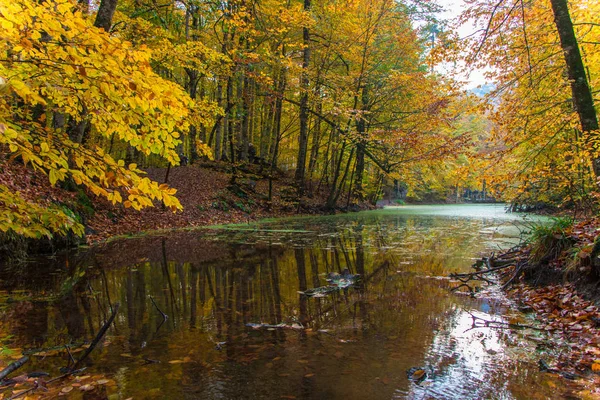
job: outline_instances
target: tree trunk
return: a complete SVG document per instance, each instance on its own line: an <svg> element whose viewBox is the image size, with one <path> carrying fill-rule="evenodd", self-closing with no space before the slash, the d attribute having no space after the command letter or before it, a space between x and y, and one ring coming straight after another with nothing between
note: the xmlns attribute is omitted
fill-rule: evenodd
<svg viewBox="0 0 600 400"><path fill-rule="evenodd" d="M345 184L347 180L348 173L351 165L355 150L355 148L352 148L347 161L343 176L341 178L339 187L333 199L331 200L328 199L327 208L334 208L338 201L339 197L344 189ZM352 183L350 181L350 186Z"/></svg>
<svg viewBox="0 0 600 400"><path fill-rule="evenodd" d="M220 161L222 152L221 145L222 145L223 119L222 117L216 119L215 125L212 132L215 132L216 132L214 151L215 159ZM222 78L220 78L217 87L217 103L221 108L225 109L223 102L223 89ZM212 133L208 143L210 147L212 140Z"/></svg>
<svg viewBox="0 0 600 400"><path fill-rule="evenodd" d="M95 21L94 26L102 28L107 32L109 32L112 25L112 21L114 13L116 9L118 0L101 0L98 11Z"/></svg>
<svg viewBox="0 0 600 400"><path fill-rule="evenodd" d="M266 115L263 119L261 130L260 143L260 157L265 160L269 159L268 158L270 146L272 142L271 139L274 126L275 106L275 100L271 98L267 98L264 103L264 107L266 107Z"/></svg>
<svg viewBox="0 0 600 400"><path fill-rule="evenodd" d="M271 159L271 171L277 167L279 149L279 145L281 138L281 125L283 102L283 97L286 89L287 83L287 78L286 76L287 72L285 68L281 68L278 85L277 92L277 97L275 103L275 118L273 132L273 141Z"/></svg>
<svg viewBox="0 0 600 400"><path fill-rule="evenodd" d="M226 133L228 140L230 155L230 161L235 164L236 160L234 138L234 129L233 106L233 78L229 77L227 81L226 96L227 106L227 110L230 110L226 114L226 121L225 125L226 129ZM225 157L222 158L227 159L225 147L223 151Z"/></svg>
<svg viewBox="0 0 600 400"><path fill-rule="evenodd" d="M309 189L312 195L313 187L313 183L314 173L317 165L317 161L319 153L319 147L321 140L321 122L320 118L316 118L314 125L313 132L313 137L311 147L311 151L309 160L309 164L308 173ZM317 113L320 114L322 113L322 103L320 100L316 108Z"/></svg>
<svg viewBox="0 0 600 400"><path fill-rule="evenodd" d="M555 23L559 34L562 49L564 53L568 76L570 81L574 105L579 118L583 133L589 133L598 129L598 121L593 98L588 82L578 44L573 28L573 24L569 13L567 0L551 0ZM600 158L593 158L593 168L596 178L600 177Z"/></svg>
<svg viewBox="0 0 600 400"><path fill-rule="evenodd" d="M339 196L338 185L338 180L340 176L342 162L343 160L345 147L347 146L345 140L342 145L335 169L329 195L326 203L326 207L331 209L334 208L336 203ZM352 148L348 160L350 162L353 156L354 152L354 148ZM345 175L340 182L340 191L342 186Z"/></svg>
<svg viewBox="0 0 600 400"><path fill-rule="evenodd" d="M195 100L196 99L199 76L198 71L187 68L185 68L188 78L187 86L187 90L190 97ZM191 150L189 156L190 161L194 162L196 151L196 144L195 144L197 133L197 128L195 125L191 125L188 132L189 140L189 147ZM185 154L183 146L180 153Z"/></svg>
<svg viewBox="0 0 600 400"><path fill-rule="evenodd" d="M308 145L308 88L309 84L308 67L310 60L310 35L309 28L305 26L303 29L303 57L301 81L300 116L299 114L300 124L299 145L297 165L295 177L298 188L299 195L304 194L306 163ZM311 5L311 0L304 0L304 11L309 12Z"/></svg>
<svg viewBox="0 0 600 400"><path fill-rule="evenodd" d="M242 110L241 133L240 149L241 153L239 157L242 161L247 162L249 161L248 153L249 155L250 129L250 81L248 77L244 75L241 83L242 101Z"/></svg>
<svg viewBox="0 0 600 400"><path fill-rule="evenodd" d="M361 109L363 112L358 120L356 124L358 140L356 147L356 167L355 182L354 186L355 188L354 192L356 199L360 202L364 200L363 185L362 186L365 164L365 149L367 142L365 137L366 133L367 123L365 114L368 108L368 88L366 84L362 89Z"/></svg>

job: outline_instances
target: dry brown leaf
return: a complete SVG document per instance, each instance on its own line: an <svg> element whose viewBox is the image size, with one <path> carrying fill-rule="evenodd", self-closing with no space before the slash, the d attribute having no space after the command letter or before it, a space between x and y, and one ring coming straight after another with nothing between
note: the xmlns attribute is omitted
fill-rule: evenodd
<svg viewBox="0 0 600 400"><path fill-rule="evenodd" d="M79 389L82 391L91 391L95 389L95 385L89 384L88 384L81 386Z"/></svg>

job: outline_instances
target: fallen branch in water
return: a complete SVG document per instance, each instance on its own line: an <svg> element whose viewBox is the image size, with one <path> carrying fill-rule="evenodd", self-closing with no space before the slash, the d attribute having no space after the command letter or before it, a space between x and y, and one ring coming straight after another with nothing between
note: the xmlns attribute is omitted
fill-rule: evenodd
<svg viewBox="0 0 600 400"><path fill-rule="evenodd" d="M526 266L529 252L520 246L508 250L508 251L497 256L493 254L489 257L485 257L475 262L472 267L477 271L466 273L453 273L448 276L451 278L459 281L462 283L451 289L453 293L464 287L468 289L472 297L476 291L469 283L472 281L481 281L491 285L497 283L486 277L490 274L499 274L502 280L507 280L501 287L504 289L514 282L520 275ZM487 268L481 269L484 264ZM510 273L510 278L506 278ZM513 271L512 275L509 271Z"/></svg>
<svg viewBox="0 0 600 400"><path fill-rule="evenodd" d="M168 315L163 312L158 306L152 296L149 296L150 299L154 306L161 315L163 318L163 322L167 320L168 319Z"/></svg>
<svg viewBox="0 0 600 400"><path fill-rule="evenodd" d="M39 353L45 353L49 352L54 351L66 350L66 348L75 349L80 347L86 344L86 342L73 342L73 343L45 348L34 348L25 350L21 353L24 355L39 355ZM46 356L46 354L42 354L42 356Z"/></svg>
<svg viewBox="0 0 600 400"><path fill-rule="evenodd" d="M510 323L502 321L488 320L481 317L478 317L471 313L467 312L471 317L473 321L472 326L467 331L472 329L481 328L518 329L530 329L545 332L552 331L555 329L542 328L524 324L514 323Z"/></svg>
<svg viewBox="0 0 600 400"><path fill-rule="evenodd" d="M168 315L163 312L158 306L152 296L150 294L150 299L154 306L161 315L163 318L162 322L159 324L155 332L156 333L168 319Z"/></svg>
<svg viewBox="0 0 600 400"><path fill-rule="evenodd" d="M116 303L112 309L112 312L109 318L100 329L82 356L75 362L69 348L69 344L65 347L71 359L70 359L69 363L74 362L73 366L67 369L67 372L46 382L42 380L39 381L35 380L35 386L31 388L18 393L9 398L8 400L13 400L19 398L40 388L44 388L48 384L65 378L69 376L83 371L85 368L80 369L76 368L87 358L104 336L114 320L119 310L120 304ZM0 372L0 376L4 377L23 365L29 358L27 355L16 362L11 364L4 370Z"/></svg>
<svg viewBox="0 0 600 400"><path fill-rule="evenodd" d="M38 383L36 380L36 385L29 389L20 392L10 397L8 400L13 400L23 396L36 390L41 386L44 387L49 384L75 374L82 372L87 368L82 368L82 369L70 371L64 374L44 382L44 381Z"/></svg>
<svg viewBox="0 0 600 400"><path fill-rule="evenodd" d="M464 278L471 278L478 277L481 275L501 270L509 267L515 265L513 264L506 264L506 265L495 267L490 268L483 270L477 271L470 273L453 273L449 275L450 277L455 279Z"/></svg>
<svg viewBox="0 0 600 400"><path fill-rule="evenodd" d="M29 361L29 357L27 356L23 356L18 360L11 363L5 368L1 371L0 372L0 380L4 379L4 378L21 367L27 362Z"/></svg>
<svg viewBox="0 0 600 400"><path fill-rule="evenodd" d="M109 318L106 322L101 328L82 356L75 362L71 370L76 370L79 365L86 359L103 337L115 318L119 309L120 305L119 303L115 303L111 314Z"/></svg>
<svg viewBox="0 0 600 400"><path fill-rule="evenodd" d="M296 330L302 330L306 329L299 323L287 324L283 323L277 324L255 323L248 323L244 325L254 330L264 329L267 330L285 329Z"/></svg>
<svg viewBox="0 0 600 400"><path fill-rule="evenodd" d="M71 363L75 364L76 362L76 361L73 356L68 346L65 347L65 348L70 358L68 363L67 368L71 365Z"/></svg>
<svg viewBox="0 0 600 400"><path fill-rule="evenodd" d="M520 275L523 269L527 264L525 261L519 261L512 276L502 285L501 289L504 290Z"/></svg>
<svg viewBox="0 0 600 400"><path fill-rule="evenodd" d="M466 283L463 283L451 289L451 292L454 292L459 290L460 288L465 287L469 290L469 293L471 297L475 297L475 295L477 291L470 286Z"/></svg>

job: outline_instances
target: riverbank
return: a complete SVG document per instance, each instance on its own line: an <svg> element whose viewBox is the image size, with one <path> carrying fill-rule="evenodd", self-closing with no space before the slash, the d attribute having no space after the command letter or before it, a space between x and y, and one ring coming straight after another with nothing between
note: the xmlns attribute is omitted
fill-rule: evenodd
<svg viewBox="0 0 600 400"><path fill-rule="evenodd" d="M96 197L75 187L54 188L41 172L32 171L18 162L4 162L0 167L0 182L16 192L22 193L26 199L48 205L59 204L73 211L85 226L85 237L82 241L74 237L49 241L45 239L26 241L13 235L0 238L0 250L8 251L21 247L23 253L47 252L76 244L94 244L115 236L131 235L149 231L254 221L265 218L317 214L329 214L350 209L354 211L375 208L365 202L358 205L348 199L346 192L338 199L339 208L329 210L325 206L329 192L327 185L316 182L308 186L305 196L298 197L293 178L280 170L270 174L269 169L253 164L239 165L235 168L228 162L204 162L192 165L168 168L149 168L146 175L154 181L167 184L177 190L177 196L184 210L174 213L158 204L140 211L125 207L121 204L114 205L104 199Z"/></svg>
<svg viewBox="0 0 600 400"><path fill-rule="evenodd" d="M325 185L310 186L306 195L298 197L293 179L282 172L275 173L270 180L267 173L259 165L246 165L233 169L229 163L207 162L197 165L175 167L168 171L164 168L152 168L147 171L149 178L158 182L166 182L177 191L177 196L183 207L183 211L174 213L164 209L159 205L139 211L119 206L115 207L105 202L98 203L95 215L89 220L90 234L86 236L88 243L96 243L112 236L138 233L153 230L250 222L266 218L282 217L295 215L330 214L347 208L327 209L325 206L329 192ZM351 206L352 211L375 208L363 202L360 206Z"/></svg>
<svg viewBox="0 0 600 400"><path fill-rule="evenodd" d="M598 289L600 266L596 237L600 227L600 220L593 218L577 223L565 218L556 218L550 225L535 227L528 242L510 251L484 259L486 267L468 277L476 279L487 276L488 272L499 275L502 287L509 298L533 321L538 333L534 339L539 342L540 356L540 369L571 379L587 378L597 387L600 383L600 293ZM600 392L594 388L589 394L596 398L600 398Z"/></svg>

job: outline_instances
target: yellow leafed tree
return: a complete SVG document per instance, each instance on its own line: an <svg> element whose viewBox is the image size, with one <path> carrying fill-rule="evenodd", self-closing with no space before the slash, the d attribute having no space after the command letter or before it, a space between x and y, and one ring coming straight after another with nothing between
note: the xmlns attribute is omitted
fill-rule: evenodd
<svg viewBox="0 0 600 400"><path fill-rule="evenodd" d="M144 47L138 48L93 26L90 20L78 10L75 2L64 0L41 2L16 0L0 3L0 151L46 173L52 185L68 179L113 202L138 209L153 205L153 200L158 200L174 211L181 208L174 189L150 180L135 164L126 165L122 160L117 160L97 145L85 143L90 131L102 137L120 139L145 155L156 154L173 164L178 162L177 148L179 135L188 129L188 117L195 106L194 102L179 86L154 74L150 64L152 53ZM0 185L0 231L12 230L30 237L71 232L82 235L83 227L74 216L58 207L49 214L35 202Z"/></svg>
<svg viewBox="0 0 600 400"><path fill-rule="evenodd" d="M589 192L595 190L593 161L598 158L598 134L582 127L575 103L564 50L556 24L551 1L519 2L500 2L488 0L470 1L470 7L463 16L462 23L476 19L481 33L463 41L463 49L468 49L468 67L488 68L488 76L498 85L490 96L488 114L495 122L493 134L498 157L491 160L496 172L493 183L501 186L507 200L526 203L540 202L558 205L575 205L590 201ZM598 44L600 9L596 1L569 2L569 10L590 86L593 90L598 84L598 60L600 49Z"/></svg>

